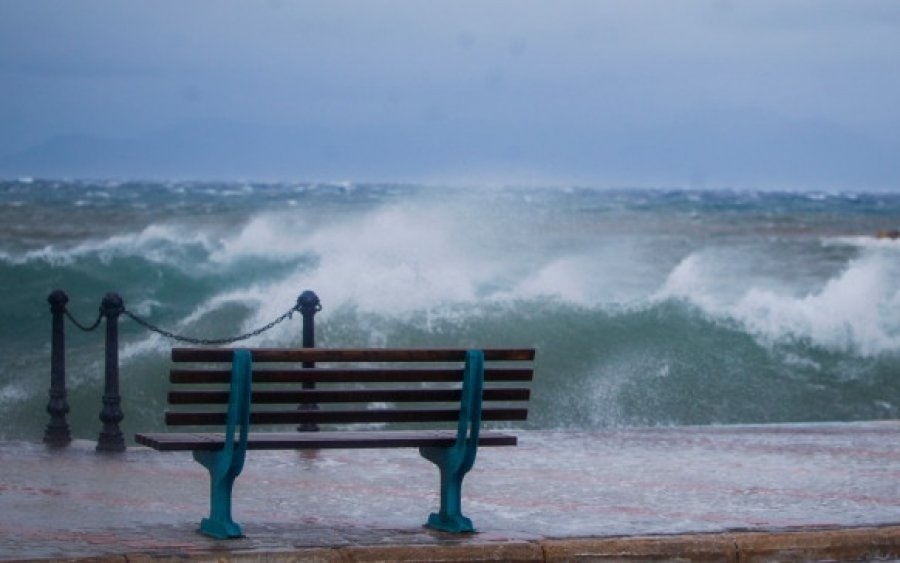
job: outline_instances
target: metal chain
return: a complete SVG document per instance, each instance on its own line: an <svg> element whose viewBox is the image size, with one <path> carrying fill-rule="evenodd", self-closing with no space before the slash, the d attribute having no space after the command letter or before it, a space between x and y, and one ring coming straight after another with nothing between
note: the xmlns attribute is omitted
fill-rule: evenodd
<svg viewBox="0 0 900 563"><path fill-rule="evenodd" d="M100 324L103 318L102 310L99 314L98 317L94 323L89 326L81 324L78 320L74 318L68 310L69 309L64 309L64 312L67 318L78 328L86 332L90 332L96 329Z"/></svg>
<svg viewBox="0 0 900 563"><path fill-rule="evenodd" d="M130 318L140 325L149 330L170 339L186 343L201 345L217 345L228 344L248 339L261 334L267 331L287 319L291 318L298 307L294 306L282 315L264 326L247 333L233 337L214 339L205 339L189 337L177 334L160 328L139 317L126 309L121 312Z"/></svg>

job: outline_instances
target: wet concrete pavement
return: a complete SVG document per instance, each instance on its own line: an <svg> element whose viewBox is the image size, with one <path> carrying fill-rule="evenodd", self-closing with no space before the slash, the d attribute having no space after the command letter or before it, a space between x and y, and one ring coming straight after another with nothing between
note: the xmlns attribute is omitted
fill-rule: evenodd
<svg viewBox="0 0 900 563"><path fill-rule="evenodd" d="M421 526L437 505L438 479L436 469L413 450L334 450L314 452L250 452L234 491L234 518L243 525L246 538L224 541L209 540L194 531L208 508L208 476L188 453L163 453L132 447L125 454L96 454L92 443L79 441L59 451L22 442L0 443L0 559L156 558L283 559L471 559L570 560L605 550L624 558L623 544L652 559L679 555L694 560L754 560L740 545L769 545L770 553L787 553L764 538L784 538L785 545L794 545L792 560L842 558L889 557L900 548L900 480L900 422L626 429L601 432L520 432L520 447L483 449L464 486L463 508L481 532L457 537L428 530ZM663 550L652 556L648 546Z"/></svg>

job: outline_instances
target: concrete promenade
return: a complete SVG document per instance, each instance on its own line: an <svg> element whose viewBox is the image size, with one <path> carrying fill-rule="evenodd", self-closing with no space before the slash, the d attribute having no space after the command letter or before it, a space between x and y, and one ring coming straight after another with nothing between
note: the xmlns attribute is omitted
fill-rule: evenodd
<svg viewBox="0 0 900 563"><path fill-rule="evenodd" d="M590 560L787 561L900 559L900 421L866 423L625 429L600 432L521 432L518 448L485 448L465 482L463 508L479 529L478 535L453 536L427 530L421 525L437 504L437 470L412 450L288 452L248 452L247 464L234 489L234 518L243 525L247 537L228 541L210 540L194 532L208 508L208 476L188 453L161 453L136 447L123 454L96 454L91 442L79 441L60 451L22 442L0 443L0 560L227 560L270 561L480 560L559 561Z"/></svg>

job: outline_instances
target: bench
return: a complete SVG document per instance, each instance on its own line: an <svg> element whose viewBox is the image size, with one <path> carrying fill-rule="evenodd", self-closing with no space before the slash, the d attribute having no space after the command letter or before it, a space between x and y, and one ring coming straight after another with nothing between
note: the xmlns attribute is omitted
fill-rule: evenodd
<svg viewBox="0 0 900 563"><path fill-rule="evenodd" d="M321 348L232 350L228 349L173 348L166 425L184 427L215 427L174 432L137 433L136 443L162 451L189 451L210 473L210 516L201 522L200 533L219 539L242 537L241 527L231 519L232 484L243 468L246 450L416 447L422 456L438 466L440 474L440 510L428 517L428 527L449 532L475 532L472 522L461 511L462 478L471 469L479 446L516 446L517 436L505 432L481 430L481 421L506 423L526 420L530 389L524 383L532 380L535 349L325 349ZM322 431L298 431L313 426L323 425Z"/></svg>

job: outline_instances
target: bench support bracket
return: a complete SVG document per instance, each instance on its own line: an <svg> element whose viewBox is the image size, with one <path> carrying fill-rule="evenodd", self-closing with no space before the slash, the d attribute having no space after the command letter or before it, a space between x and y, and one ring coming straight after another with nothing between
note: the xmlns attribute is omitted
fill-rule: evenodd
<svg viewBox="0 0 900 563"><path fill-rule="evenodd" d="M194 451L192 456L210 472L210 516L201 521L200 533L218 539L238 538L243 536L241 527L233 521L231 512L233 483L243 468L246 452L251 396L251 354L245 350L235 350L232 365L232 375L226 433L223 449L216 451ZM235 426L240 425L239 441L235 443Z"/></svg>
<svg viewBox="0 0 900 563"><path fill-rule="evenodd" d="M452 454L452 448L420 448L421 455L438 466L440 473L440 511L430 515L426 525L437 530L455 533L471 532L475 531L472 521L461 513L461 495L462 483L465 473L453 469L455 465Z"/></svg>
<svg viewBox="0 0 900 563"><path fill-rule="evenodd" d="M419 449L421 455L438 466L440 473L440 511L431 514L426 525L431 528L452 533L474 532L475 529L471 520L463 515L461 509L461 499L462 481L474 463L477 451L481 419L484 372L484 356L482 351L471 350L467 352L462 391L462 396L456 443L449 448L423 447Z"/></svg>

